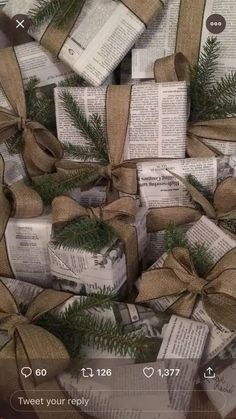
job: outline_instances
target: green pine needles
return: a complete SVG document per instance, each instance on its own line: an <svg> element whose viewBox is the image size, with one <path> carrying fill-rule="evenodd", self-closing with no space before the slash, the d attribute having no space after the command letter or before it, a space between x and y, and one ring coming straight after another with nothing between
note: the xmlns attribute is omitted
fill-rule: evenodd
<svg viewBox="0 0 236 419"><path fill-rule="evenodd" d="M213 197L214 195L210 189L209 189L205 186L200 183L196 177L191 174L190 173L187 177L187 181L199 191L210 203L213 203Z"/></svg>
<svg viewBox="0 0 236 419"><path fill-rule="evenodd" d="M69 116L74 127L76 127L87 141L87 144L83 146L81 145L77 145L75 146L69 143L65 144L65 151L71 156L78 159L85 161L90 161L95 160L102 164L107 165L109 162L107 147L107 143L105 130L100 116L95 114L91 116L89 120L87 120L80 108L72 96L69 92L64 92L60 94L60 100L62 101L64 108L66 112Z"/></svg>
<svg viewBox="0 0 236 419"><path fill-rule="evenodd" d="M99 317L99 312L113 307L115 297L113 293L103 290L100 293L86 297L82 297L67 308L63 313L58 314L54 312L47 313L36 320L36 324L47 330L63 342L72 360L73 359L78 359L82 345L87 345L103 351L107 351L120 356L129 356L136 359L149 353L149 340L141 333L128 332L125 327L115 323L110 320Z"/></svg>
<svg viewBox="0 0 236 419"><path fill-rule="evenodd" d="M195 269L197 273L200 277L205 278L214 265L214 261L206 245L204 244L197 244L191 245L188 240L184 232L179 228L170 223L170 224L165 231L164 241L165 249L166 251L170 251L177 247L183 247L188 249L190 253Z"/></svg>
<svg viewBox="0 0 236 419"><path fill-rule="evenodd" d="M236 114L236 72L232 72L222 77L217 82L216 77L216 73L218 65L218 60L220 53L220 42L214 37L207 40L199 59L198 63L190 69L190 85L191 111L190 122L225 118L235 116Z"/></svg>
<svg viewBox="0 0 236 419"><path fill-rule="evenodd" d="M54 22L55 26L59 28L63 28L75 18L80 12L84 6L85 0L38 0L37 5L29 11L28 17L30 18L32 28L36 28L47 22L54 17ZM113 1L119 1L115 0Z"/></svg>
<svg viewBox="0 0 236 419"><path fill-rule="evenodd" d="M46 174L38 177L33 178L30 185L41 197L45 206L50 206L54 198L63 194L68 193L77 187L81 187L88 186L89 183L93 184L97 180L98 176L97 169L91 165L82 165L79 169L73 170L63 173Z"/></svg>
<svg viewBox="0 0 236 419"><path fill-rule="evenodd" d="M52 243L57 247L62 247L68 249L79 249L94 253L99 253L104 247L112 244L117 239L117 235L111 225L101 220L94 220L87 217L84 217L68 223L65 227L56 229L55 228Z"/></svg>

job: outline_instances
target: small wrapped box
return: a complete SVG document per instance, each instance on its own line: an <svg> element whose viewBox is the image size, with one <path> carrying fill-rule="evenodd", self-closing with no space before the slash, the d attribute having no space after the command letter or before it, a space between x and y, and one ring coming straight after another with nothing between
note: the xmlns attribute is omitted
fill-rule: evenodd
<svg viewBox="0 0 236 419"><path fill-rule="evenodd" d="M127 248L121 240L114 239L110 245L105 247L98 252L94 253L77 248L65 248L56 246L53 242L49 243L50 272L51 272L53 288L78 294L83 293L87 294L96 293L104 288L108 288L117 292L122 295L126 294L127 288L133 287L127 272L134 271L138 272L134 265L143 266L143 259L146 252L147 235L146 224L146 208L140 208L135 217L135 221L131 223L132 229L131 234L135 233L134 238L137 242L132 242L132 246L137 253L133 260L132 266L128 267L129 263L129 256L127 253Z"/></svg>
<svg viewBox="0 0 236 419"><path fill-rule="evenodd" d="M228 179L235 177L235 156L230 157L218 158L187 159L159 161L141 162L137 164L140 198L141 204L149 209L147 220L148 233L147 262L149 266L163 253L164 249L163 236L164 238L164 230L169 224L173 223L186 231L195 221L199 219L204 212L199 211L199 201L197 204L187 186L178 178L174 175L181 176L183 180L187 180L194 186L199 188L199 184L205 194L211 199L218 186Z"/></svg>
<svg viewBox="0 0 236 419"><path fill-rule="evenodd" d="M47 288L49 287L62 290L70 291L76 294L85 293L95 293L104 288L110 288L116 291L120 290L123 295L127 290L127 258L124 243L120 240L114 239L110 245L97 254L78 249L58 248L50 241L52 232L52 218L50 214L38 217L25 219L21 218L10 218L5 231L5 240L10 268L16 279L32 283ZM137 241L137 250L134 242L133 245L137 253L138 260L131 260L136 267L141 267L143 258L146 251L147 236L146 227L146 208L141 208L137 213L133 227L133 233ZM130 269L136 272L135 266L131 263ZM0 267L0 275L3 274Z"/></svg>
<svg viewBox="0 0 236 419"><path fill-rule="evenodd" d="M132 79L153 79L153 67L156 59L170 55L176 52L181 52L185 54L191 63L195 63L208 37L217 37L221 44L221 50L219 64L217 71L219 77L236 69L235 49L236 37L233 27L233 23L236 17L236 10L234 0L227 1L227 8L224 2L219 3L214 0L201 0L192 4L192 1L171 0L166 3L162 12L147 29L137 42L132 52Z"/></svg>
<svg viewBox="0 0 236 419"><path fill-rule="evenodd" d="M228 290L224 289L224 282L230 284L230 275L236 271L236 260L235 256L236 240L232 238L207 217L204 216L187 231L186 236L188 243L188 249L195 249L203 246L204 252L207 252L209 264L204 268L205 272L194 272L189 285L185 282L182 283L186 293L181 293L181 290L174 292L175 284L172 280L173 291L169 292L161 291L162 297L158 298L156 297L159 293L159 279L161 280L161 272L169 270L169 256L174 255L175 260L179 260L176 255L180 248L173 249L171 253L164 253L147 272L151 272L155 273L155 279L151 280L143 275L138 285L140 293L137 299L138 304L144 302L154 310L158 310L163 311L167 310L176 314L181 310L185 311L186 317L191 317L192 319L206 323L210 329L210 335L203 356L203 365L207 364L212 358L231 342L235 336L234 327L234 317L224 317L224 313L229 313L233 308L232 298L228 297L229 294L235 295L234 286L229 285ZM204 262L203 256L198 264L192 264L192 269L202 269ZM199 274L203 279L199 285L193 281ZM182 303L184 298L188 299L189 295L189 303L183 307ZM216 310L210 311L209 306L218 308ZM216 286L218 276L222 278ZM174 263L173 268L178 270L178 266ZM184 269L185 269L185 259L182 260ZM217 287L217 285L222 286L223 290ZM184 253L187 248L181 248ZM188 292L192 292L191 299ZM214 298L217 298L216 307ZM158 268L164 268L160 270L160 277ZM148 291L146 286L148 282ZM187 272L184 270L183 275ZM225 302L226 295L228 298ZM231 301L232 305L228 302Z"/></svg>
<svg viewBox="0 0 236 419"><path fill-rule="evenodd" d="M107 135L108 150L111 162L115 161L118 165L125 161L154 158L184 158L186 147L187 101L187 87L185 81L176 83L144 84L129 86L113 86L108 88L56 88L55 93L57 128L58 137L62 143L70 143L75 146L83 146L87 144L87 140L81 131L72 124L71 118L66 110L62 99L63 95L71 95L88 121L94 114L101 118L101 122ZM111 128L116 125L116 133L119 138L115 138ZM118 153L123 159L117 160ZM120 146L117 154L118 141ZM117 147L112 143L117 142Z"/></svg>
<svg viewBox="0 0 236 419"><path fill-rule="evenodd" d="M109 75L117 66L144 31L146 26L162 9L164 1L154 0L148 0L147 4L139 0L135 2L128 0L119 1L107 0L92 1L88 0L75 12L74 20L60 30L50 20L41 26L31 30L30 34L43 45L56 54L77 73L94 86L98 86L102 84ZM25 0L20 3L16 0L10 0L4 8L4 13L11 18L18 14L28 14L31 9L38 5L34 0Z"/></svg>
<svg viewBox="0 0 236 419"><path fill-rule="evenodd" d="M14 47L14 51L19 67L24 86L25 88L31 79L35 78L39 80L36 87L38 96L47 96L48 94L57 84L74 73L67 66L60 62L37 43L33 41L20 45ZM24 162L20 154L14 154L10 153L7 145L0 140L0 152L4 158L5 164L5 175L4 179L6 183L10 185L25 177L26 174ZM2 87L0 89L0 106L7 109L12 110L11 106L6 96ZM9 77L11 73L11 67L9 70ZM0 85L1 83L1 77L0 79Z"/></svg>
<svg viewBox="0 0 236 419"><path fill-rule="evenodd" d="M151 409L152 417L158 419L162 417L159 413L160 405L165 412L165 419L172 419L173 415L179 419L185 419L189 406L189 401L195 381L195 377L208 335L208 328L205 324L160 312L156 313L146 307L122 303L113 303L110 307L103 310L90 308L87 314L86 309L82 310L83 314L96 317L97 321L102 320L120 326L134 338L135 334L141 332L152 346L152 350L134 363L134 356L118 354L114 351L101 351L95 346L82 344L79 355L83 356L84 361L77 373L77 377L69 371L63 372L63 367L57 365L57 356L49 361L46 355L47 349L46 345L44 360L40 359L41 367L50 370L54 365L55 375L58 370L58 378L61 388L65 390L68 396L64 395L64 407L73 410L72 406L80 407L80 415L89 414L99 419L110 419L110 410L116 410L119 417L125 417L132 412L135 418ZM23 283L16 280L1 278L0 284L8 289L4 289L5 296L9 289L8 302L12 294L19 307L33 307L38 298L43 302L44 294L49 308L52 304L51 299L60 298L61 304L57 306L56 313L63 313L75 304L81 302L80 297L73 297L66 293L59 293L55 296L48 291L32 285ZM44 381L37 387L37 397L48 397L50 385L45 378L46 393L44 389ZM8 336L7 332L0 332L0 352L4 347L6 342L12 339L12 334ZM35 344L35 333L40 331L37 325L33 334L29 334L32 341L28 340L24 347L24 351L28 353L27 344ZM8 402L7 394L12 392L11 383L3 389L0 381L0 390L4 392L5 398ZM34 322L29 321L33 332ZM19 379L17 386L24 386ZM140 390L143 396L140 403ZM9 313L5 309L3 315ZM40 335L43 339L43 329ZM54 389L58 386L54 382ZM47 311L45 306L43 313Z"/></svg>

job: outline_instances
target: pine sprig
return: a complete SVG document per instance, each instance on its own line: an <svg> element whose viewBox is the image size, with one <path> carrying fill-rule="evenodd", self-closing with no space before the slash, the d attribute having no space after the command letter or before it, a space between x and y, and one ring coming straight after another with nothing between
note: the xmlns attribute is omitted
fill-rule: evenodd
<svg viewBox="0 0 236 419"><path fill-rule="evenodd" d="M126 328L114 323L109 319L100 318L88 312L88 308L96 310L102 309L106 309L108 305L112 306L113 294L105 293L102 298L102 293L99 297L93 296L86 297L88 301L86 305L84 301L76 301L63 312L58 314L50 312L45 314L36 320L36 324L44 328L61 340L64 344L71 358L77 359L82 345L88 345L98 349L123 356L129 355L134 358L139 357L141 353L142 355L149 352L149 345L148 340L143 334L139 333L135 334L127 331Z"/></svg>
<svg viewBox="0 0 236 419"><path fill-rule="evenodd" d="M170 223L166 229L165 231L164 238L164 246L166 251L169 251L177 247L184 247L184 248L188 247L188 241L185 235L181 229L177 227L176 227L174 223Z"/></svg>
<svg viewBox="0 0 236 419"><path fill-rule="evenodd" d="M231 233L236 234L236 219L234 220L225 220L221 221L222 226L231 232Z"/></svg>
<svg viewBox="0 0 236 419"><path fill-rule="evenodd" d="M193 245L189 243L185 233L182 231L172 223L165 229L164 241L165 251L170 251L177 247L183 247L188 249L196 271L200 277L204 278L213 267L214 265L214 261L211 254L208 249L206 245L197 243Z"/></svg>
<svg viewBox="0 0 236 419"><path fill-rule="evenodd" d="M91 166L92 165L87 165L87 167L82 167L78 170L68 171L68 173L62 174L48 174L32 179L31 187L41 196L45 206L49 206L52 202L55 197L71 192L75 188L84 186L94 182L99 178L99 174L96 168Z"/></svg>
<svg viewBox="0 0 236 419"><path fill-rule="evenodd" d="M214 82L217 64L220 52L220 46L219 41L215 38L208 38L202 52L196 65L190 68L190 86L191 108L191 120L195 121L199 120L200 116L205 109L208 105L208 99L209 101L208 92L209 88L212 84Z"/></svg>
<svg viewBox="0 0 236 419"><path fill-rule="evenodd" d="M58 86L61 87L79 87L77 86L83 87L87 86L87 84L80 76L76 74L72 74L63 80L58 83Z"/></svg>
<svg viewBox="0 0 236 419"><path fill-rule="evenodd" d="M216 72L218 64L218 60L220 53L220 42L215 38L208 38L199 59L198 63L190 69L190 85L191 111L190 122L227 118L236 115L236 73L232 72L221 77L220 80L216 80Z"/></svg>
<svg viewBox="0 0 236 419"><path fill-rule="evenodd" d="M29 11L28 17L30 18L32 27L36 28L47 22L54 17L54 22L57 27L63 27L75 16L76 16L79 11L84 4L85 0L38 0L37 5Z"/></svg>
<svg viewBox="0 0 236 419"><path fill-rule="evenodd" d="M61 247L67 249L74 249L79 248L86 251L96 253L100 252L104 247L112 244L117 237L117 236L113 228L107 223L103 221L99 220L95 220L85 217L73 221L69 223L63 228L55 229L54 234L52 241L55 246L59 248Z"/></svg>
<svg viewBox="0 0 236 419"><path fill-rule="evenodd" d="M101 163L105 165L109 163L109 159L107 149L107 144L106 137L104 129L102 122L101 117L97 115L93 115L87 120L83 113L71 94L68 92L62 92L59 97L63 104L64 108L66 112L69 116L73 125L76 127L87 141L86 146L73 146L70 144L64 144L67 151L73 150L73 155L76 156L85 161L90 160L94 158Z"/></svg>

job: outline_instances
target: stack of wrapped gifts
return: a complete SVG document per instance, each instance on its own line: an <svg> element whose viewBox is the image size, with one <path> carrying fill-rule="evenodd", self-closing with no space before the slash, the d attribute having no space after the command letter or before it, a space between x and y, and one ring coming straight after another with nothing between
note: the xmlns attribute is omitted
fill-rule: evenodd
<svg viewBox="0 0 236 419"><path fill-rule="evenodd" d="M234 353L236 349L236 14L235 1L199 0L59 0L8 0L1 10L4 22L27 16L27 42L0 48L0 401L19 412L33 412L36 418L82 419L87 418L111 419L122 418L147 419L207 419L234 418L236 386ZM11 44L0 20L0 37L5 45ZM31 375L21 374L22 368L31 369Z"/></svg>

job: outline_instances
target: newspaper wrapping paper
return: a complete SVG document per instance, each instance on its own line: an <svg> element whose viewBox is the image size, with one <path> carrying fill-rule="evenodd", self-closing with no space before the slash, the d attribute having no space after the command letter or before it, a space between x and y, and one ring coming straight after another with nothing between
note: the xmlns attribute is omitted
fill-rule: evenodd
<svg viewBox="0 0 236 419"><path fill-rule="evenodd" d="M24 148L22 154L25 165L30 176L38 175L44 173L48 173L52 171L55 165L55 162L63 156L63 149L57 138L48 130L38 122L29 120L27 117L25 94L22 79L21 72L14 49L12 48L4 48L0 50L0 84L11 106L10 110L4 107L0 107L0 125L1 143L2 143L19 132L22 133Z"/></svg>
<svg viewBox="0 0 236 419"><path fill-rule="evenodd" d="M221 48L217 73L219 78L225 74L236 70L235 49L236 40L235 29L236 8L234 0L226 0L223 2L216 0L201 0L197 1L191 0L169 0L165 5L163 10L140 38L132 51L132 79L153 79L153 65L157 58L161 58L179 52L183 52L191 63L195 63L208 37L217 37L221 44Z"/></svg>
<svg viewBox="0 0 236 419"><path fill-rule="evenodd" d="M141 331L155 344L153 352L140 364L134 365L134 361L127 356L123 358L113 353L103 352L91 347L83 346L81 350L81 355L85 354L84 364L92 366L94 371L105 366L112 366L112 380L99 380L96 376L92 379L83 379L81 374L77 379L69 373L63 373L59 375L58 380L67 394L76 399L86 398L90 402L87 412L85 404L79 407L86 413L93 411L98 419L117 419L125 414L128 419L129 415L134 419L144 419L146 414L145 409L151 412L153 419L173 419L173 413L175 418L182 419L186 418L184 412L188 410L189 396L182 397L182 393L186 392L186 388L191 395L196 373L208 335L208 327L202 323L160 313L154 313L150 308L122 303L115 303L112 308L100 312L92 310L91 313L102 318L111 320L123 326L131 332ZM18 304L23 302L26 306L42 292L41 288L14 280L2 278L3 284L10 290ZM144 366L156 369L164 367L181 370L176 380L164 377L160 379L156 373L149 381L143 375ZM62 313L68 306L81 297L70 297L67 293L67 302L57 309ZM9 339L6 333L0 333L0 349ZM148 391L142 392L142 404L139 403L141 389ZM124 393L116 390L125 389L127 397ZM163 412L158 413L161 404ZM153 413L150 409L150 402L153 407ZM111 414L110 409L114 410L114 406L116 410ZM176 396L176 389L180 390ZM132 404L126 402L128 398Z"/></svg>
<svg viewBox="0 0 236 419"><path fill-rule="evenodd" d="M111 110L108 100L110 94L113 94L114 86L107 88L102 87L98 88L71 88L67 89L59 88L55 88L55 96L57 127L58 137L62 143L67 143L68 141L74 145L83 145L87 142L82 135L75 127L71 126L71 119L65 111L60 95L67 92L71 94L88 120L92 115L96 114L100 116L106 130L108 128L108 143L110 147L114 147L113 143L116 139L110 138L109 124L116 120L118 133L122 126L123 138L122 137L123 147L121 151L122 157L124 162L135 161L139 159L162 158L184 158L186 147L187 103L187 86L185 82L176 82L178 83L143 84L132 86L115 86L116 93L124 96L126 91L128 92L126 101L129 101L126 117L126 124L124 128L121 124L121 109L128 106L124 99L120 106L115 100L116 105ZM68 128L70 131L70 138L68 138Z"/></svg>
<svg viewBox="0 0 236 419"><path fill-rule="evenodd" d="M142 0L124 0L120 1L106 0L95 1L87 0L82 2L77 14L67 26L60 30L54 26L52 20L47 22L38 29L31 31L30 34L45 47L56 55L82 77L93 85L97 86L102 84L109 75L118 65L122 59L131 48L145 29L147 24L161 11L165 2L164 0L149 0L144 4ZM24 14L28 15L30 9L38 3L34 0L25 0L21 2L10 0L3 10L5 14L12 18L18 14Z"/></svg>
<svg viewBox="0 0 236 419"><path fill-rule="evenodd" d="M3 270L3 264L1 264L0 270L0 274L13 277L24 282L29 282L47 288L49 287L78 294L82 291L89 293L96 293L102 288L106 287L119 290L122 295L126 290L127 273L126 258L124 244L119 240L114 240L111 246L105 248L98 254L94 254L76 249L67 250L63 249L56 249L50 241L52 230L52 215L45 212L42 216L31 218L10 218L5 228L4 245L5 253L4 251L5 258L8 262L8 267L7 272ZM146 208L138 210L135 220L132 224L138 241L138 259L140 266L142 266L147 243L146 220Z"/></svg>
<svg viewBox="0 0 236 419"><path fill-rule="evenodd" d="M21 72L22 80L25 87L30 79L36 77L39 81L37 88L39 94L43 93L47 94L47 90L52 88L67 77L73 74L73 72L49 53L42 47L33 41L21 45L15 46L14 49ZM10 185L26 177L26 172L23 159L20 154L14 154L10 153L6 145L7 144L0 144L0 153L3 157L5 162L5 174L4 179L6 184ZM5 108L11 110L11 106L6 96L0 87L0 106Z"/></svg>
<svg viewBox="0 0 236 419"><path fill-rule="evenodd" d="M196 393L193 398L191 408L192 412L189 416L189 419L199 419L198 413L201 407L205 413L201 413L201 419L219 419L221 416L226 417L235 408L232 395L234 394L235 385L234 364L234 350L236 343L236 333L231 331L220 324L214 323L204 309L200 300L195 307L192 316L195 320L204 322L210 327L210 333L203 356L202 365L205 373L207 367L212 366L216 373L216 380L203 380L202 382L206 392L208 389L208 396L215 407L215 412L213 412L212 405L207 397L203 406ZM223 231L207 218L204 216L187 231L186 235L190 244L202 244L206 245L213 258L214 263L217 263L226 253L236 249L236 240L232 238ZM154 299L147 304L155 310L166 311L177 299L170 296L165 298ZM163 267L164 262L166 258L166 253L153 264L153 268ZM214 391L221 391L225 399L224 403L219 399ZM220 312L222 316L225 311L223 307ZM227 350L232 346L231 355ZM234 418L234 414L228 416Z"/></svg>
<svg viewBox="0 0 236 419"><path fill-rule="evenodd" d="M138 178L141 205L149 209L147 219L148 241L146 258L148 267L152 264L161 256L164 251L164 229L172 222L183 231L187 231L193 223L206 213L204 205L199 209L194 202L192 196L187 187L177 176L187 179L188 174L194 176L207 191L213 195L217 188L221 186L220 201L222 197L222 187L234 182L236 171L236 160L234 155L233 157L215 158L181 159L161 161L141 162L137 164ZM230 195L230 201L226 211L221 211L221 213L230 211L234 205L234 188L231 184ZM229 196L226 190L225 200ZM212 218L216 218L215 214Z"/></svg>

